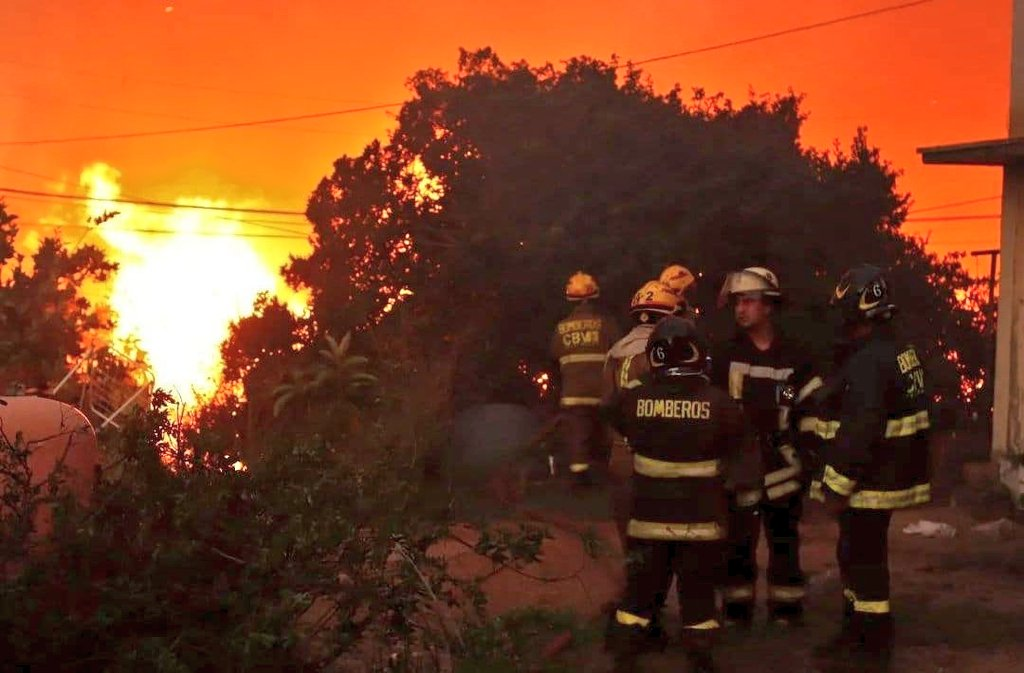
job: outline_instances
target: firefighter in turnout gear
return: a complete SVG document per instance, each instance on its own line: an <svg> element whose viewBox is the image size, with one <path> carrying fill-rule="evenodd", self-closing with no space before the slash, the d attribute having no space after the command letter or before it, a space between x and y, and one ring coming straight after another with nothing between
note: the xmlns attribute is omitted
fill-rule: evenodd
<svg viewBox="0 0 1024 673"><path fill-rule="evenodd" d="M698 313L686 297L686 293L695 287L696 279L692 272L682 265L674 264L664 268L658 280L668 287L676 297L678 302L677 314L696 321Z"/></svg>
<svg viewBox="0 0 1024 673"><path fill-rule="evenodd" d="M923 367L915 348L897 340L890 323L895 310L886 278L878 267L863 264L848 271L835 288L831 302L843 319L835 373L813 397L816 405L825 412L816 422L818 433L824 438L822 471L812 487L812 497L824 501L839 523L838 561L843 582L843 627L838 637L817 651L838 670L886 670L892 653L893 640L888 561L888 530L893 510L924 504L930 500L928 469L928 395Z"/></svg>
<svg viewBox="0 0 1024 673"><path fill-rule="evenodd" d="M600 419L599 408L601 400L603 369L607 351L621 334L614 320L600 311L592 302L599 296L599 288L593 277L583 272L578 272L569 279L565 289L566 299L576 305L569 315L557 324L551 342L551 354L559 365L561 385L560 402L562 433L569 460L569 469L575 485L588 485L592 483L592 465L606 463L608 446L604 426Z"/></svg>
<svg viewBox="0 0 1024 673"><path fill-rule="evenodd" d="M733 625L751 626L756 604L755 589L758 575L757 548L763 524L769 549L767 604L770 621L777 624L793 624L802 622L805 579L800 564L799 524L806 481L798 449L799 440L789 408L795 396L808 394L821 380L814 377L808 349L775 329L773 314L783 298L776 275L766 268L752 267L728 276L720 296L720 306L731 301L738 330L733 338L720 346L712 355L712 383L728 391L730 397L740 403L755 432L766 472L762 488L738 493L732 509L726 577L722 589L726 620Z"/></svg>
<svg viewBox="0 0 1024 673"><path fill-rule="evenodd" d="M711 654L711 638L719 626L715 596L727 526L729 491L755 489L762 480L760 456L738 406L725 392L710 386L705 375L706 349L693 321L670 315L656 324L645 349L650 373L640 378L641 384L619 390L604 408L610 423L627 439L633 452L633 494L628 525L627 588L619 608L610 617L605 645L615 658L618 671L635 671L636 658L641 652L664 645L664 638L651 637L665 589L676 576L682 626L682 643L694 670L703 673L716 670Z"/></svg>
<svg viewBox="0 0 1024 673"><path fill-rule="evenodd" d="M634 326L629 333L613 345L607 355L604 368L603 400L607 402L616 394L640 385L641 376L649 371L646 354L646 346L651 333L659 320L676 312L679 304L675 293L659 281L648 281L633 296L630 308ZM628 522L630 497L629 484L632 471L632 455L624 438L617 433L613 433L609 467L610 496L613 514L623 549L626 547L626 526Z"/></svg>

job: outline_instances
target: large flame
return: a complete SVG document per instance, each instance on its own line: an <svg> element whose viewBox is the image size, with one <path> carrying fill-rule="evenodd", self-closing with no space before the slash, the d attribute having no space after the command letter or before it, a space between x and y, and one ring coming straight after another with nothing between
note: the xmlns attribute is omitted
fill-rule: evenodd
<svg viewBox="0 0 1024 673"><path fill-rule="evenodd" d="M98 218L105 212L117 211L121 213L99 225L98 232L112 249L111 258L120 265L110 290L110 304L117 316L114 345L134 344L143 351L153 371L156 385L174 394L184 405L190 405L217 390L221 368L219 346L228 335L229 323L251 312L254 300L260 292L270 292L282 297L296 313L304 309L304 302L282 284L275 264L266 259L253 239L244 237L242 220L217 212L181 209L168 214L156 213L127 204L110 202L120 196L119 173L109 166L98 162L81 173L81 183L93 199L88 207L91 218ZM226 202L197 197L177 200L179 204L225 206ZM171 230L172 234L141 232L137 229Z"/></svg>

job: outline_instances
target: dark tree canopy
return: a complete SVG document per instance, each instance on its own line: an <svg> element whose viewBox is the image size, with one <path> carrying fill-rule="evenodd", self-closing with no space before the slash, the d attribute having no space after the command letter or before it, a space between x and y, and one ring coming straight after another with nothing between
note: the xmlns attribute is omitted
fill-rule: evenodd
<svg viewBox="0 0 1024 673"><path fill-rule="evenodd" d="M97 247L89 245L79 246L71 251L59 238L45 237L32 255L25 255L15 250L15 239L18 231L17 218L6 211L0 202L0 266L4 270L0 282L0 381L4 387L45 388L58 382L68 370L67 359L80 355L88 335L101 336L112 327L109 309L95 306L82 293L83 286L91 282L105 282L116 267Z"/></svg>
<svg viewBox="0 0 1024 673"><path fill-rule="evenodd" d="M779 275L791 298L783 320L825 351L831 345L824 304L837 277L849 265L868 260L890 269L899 299L903 332L926 352L939 395L949 400L958 394L961 374L977 378L989 355L974 312L964 308L955 293L973 291L972 283L954 260L938 260L900 231L909 197L895 192L896 173L860 131L846 150L817 151L800 145L801 99L794 94L760 97L740 106L697 89L685 102L678 89L658 96L639 71L587 58L574 59L561 68L502 62L492 51L462 52L456 73L425 69L410 80L414 97L403 106L390 139L369 144L360 156L342 156L312 194L306 211L314 226L314 250L308 257L293 259L285 271L291 284L311 291L313 330L338 334L376 324L373 341L383 348L413 348L424 361L449 358L457 362L454 385L457 401L520 398L529 387L522 373L545 367L549 329L567 309L560 295L567 275L581 268L598 277L608 306L624 315L630 293L672 261L704 274L697 292L713 332L726 330L728 317L714 311L714 298L725 272L754 264L771 266ZM948 361L952 348L959 352L959 364Z"/></svg>

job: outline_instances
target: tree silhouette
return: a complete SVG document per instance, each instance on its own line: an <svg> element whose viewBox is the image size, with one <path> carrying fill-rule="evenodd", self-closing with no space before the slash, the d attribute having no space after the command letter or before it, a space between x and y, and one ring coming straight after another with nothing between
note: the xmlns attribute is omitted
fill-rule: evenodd
<svg viewBox="0 0 1024 673"><path fill-rule="evenodd" d="M548 364L545 349L550 328L566 309L560 291L567 275L582 267L599 277L604 299L622 310L634 289L670 262L682 262L703 275L696 295L712 332L728 330L728 316L712 311L719 282L728 271L754 264L770 266L778 273L790 297L783 321L828 353L833 335L824 309L835 279L849 265L868 260L891 270L907 335L923 347L941 398L957 398L962 376L981 377L987 345L977 326L978 316L956 296L974 292L974 285L953 259L939 260L900 231L910 198L895 191L896 173L860 130L847 149L813 150L800 145L801 99L795 94L756 97L741 106L697 88L685 101L679 88L659 96L638 70L588 58L573 59L562 67L504 63L490 49L461 53L456 73L424 69L409 80L414 95L403 107L388 142L372 141L359 156L341 156L311 195L306 213L314 226L312 254L292 260L285 270L289 283L311 293L311 332L373 329L375 348L400 351L421 362L452 361L451 391L457 405L480 400L527 400L534 394L527 378Z"/></svg>
<svg viewBox="0 0 1024 673"><path fill-rule="evenodd" d="M7 389L44 389L58 382L67 371L69 359L81 355L88 339L102 336L112 327L112 317L107 307L94 305L82 293L83 286L93 282L105 282L117 267L95 246L85 245L70 249L57 237L44 238L33 253L27 254L15 250L15 240L18 233L17 217L7 212L0 202L0 264L4 271L0 279L0 378Z"/></svg>

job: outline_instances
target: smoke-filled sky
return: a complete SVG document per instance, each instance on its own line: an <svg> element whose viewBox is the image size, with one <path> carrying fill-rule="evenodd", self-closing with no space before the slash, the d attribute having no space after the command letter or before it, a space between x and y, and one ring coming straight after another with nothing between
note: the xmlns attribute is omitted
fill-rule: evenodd
<svg viewBox="0 0 1024 673"><path fill-rule="evenodd" d="M163 129L284 116L401 101L409 97L404 82L416 70L428 67L454 68L459 47L492 46L506 61L556 62L579 54L637 60L740 39L902 3L898 0L678 0L517 2L450 0L428 2L312 0L3 0L0 4L0 186L47 190L46 182L25 172L68 179L73 187L82 168L99 160L120 169L125 194L166 199L196 195L302 211L308 194L338 155L353 153L394 126L393 111L378 111L279 125L187 135L83 143L12 146L3 142ZM911 192L918 209L1000 194L999 169L922 166L916 147L1006 136L1011 0L935 0L889 13L645 66L657 89L703 87L743 101L749 92L781 92L789 88L806 94L804 143L823 148L837 139L845 146L861 124L886 158L904 171L900 189ZM907 227L929 238L935 252L986 248L998 243L997 220L918 221ZM998 199L920 214L920 218L999 213ZM29 216L47 204L10 197L11 209ZM272 245L299 250L303 243L281 239Z"/></svg>

